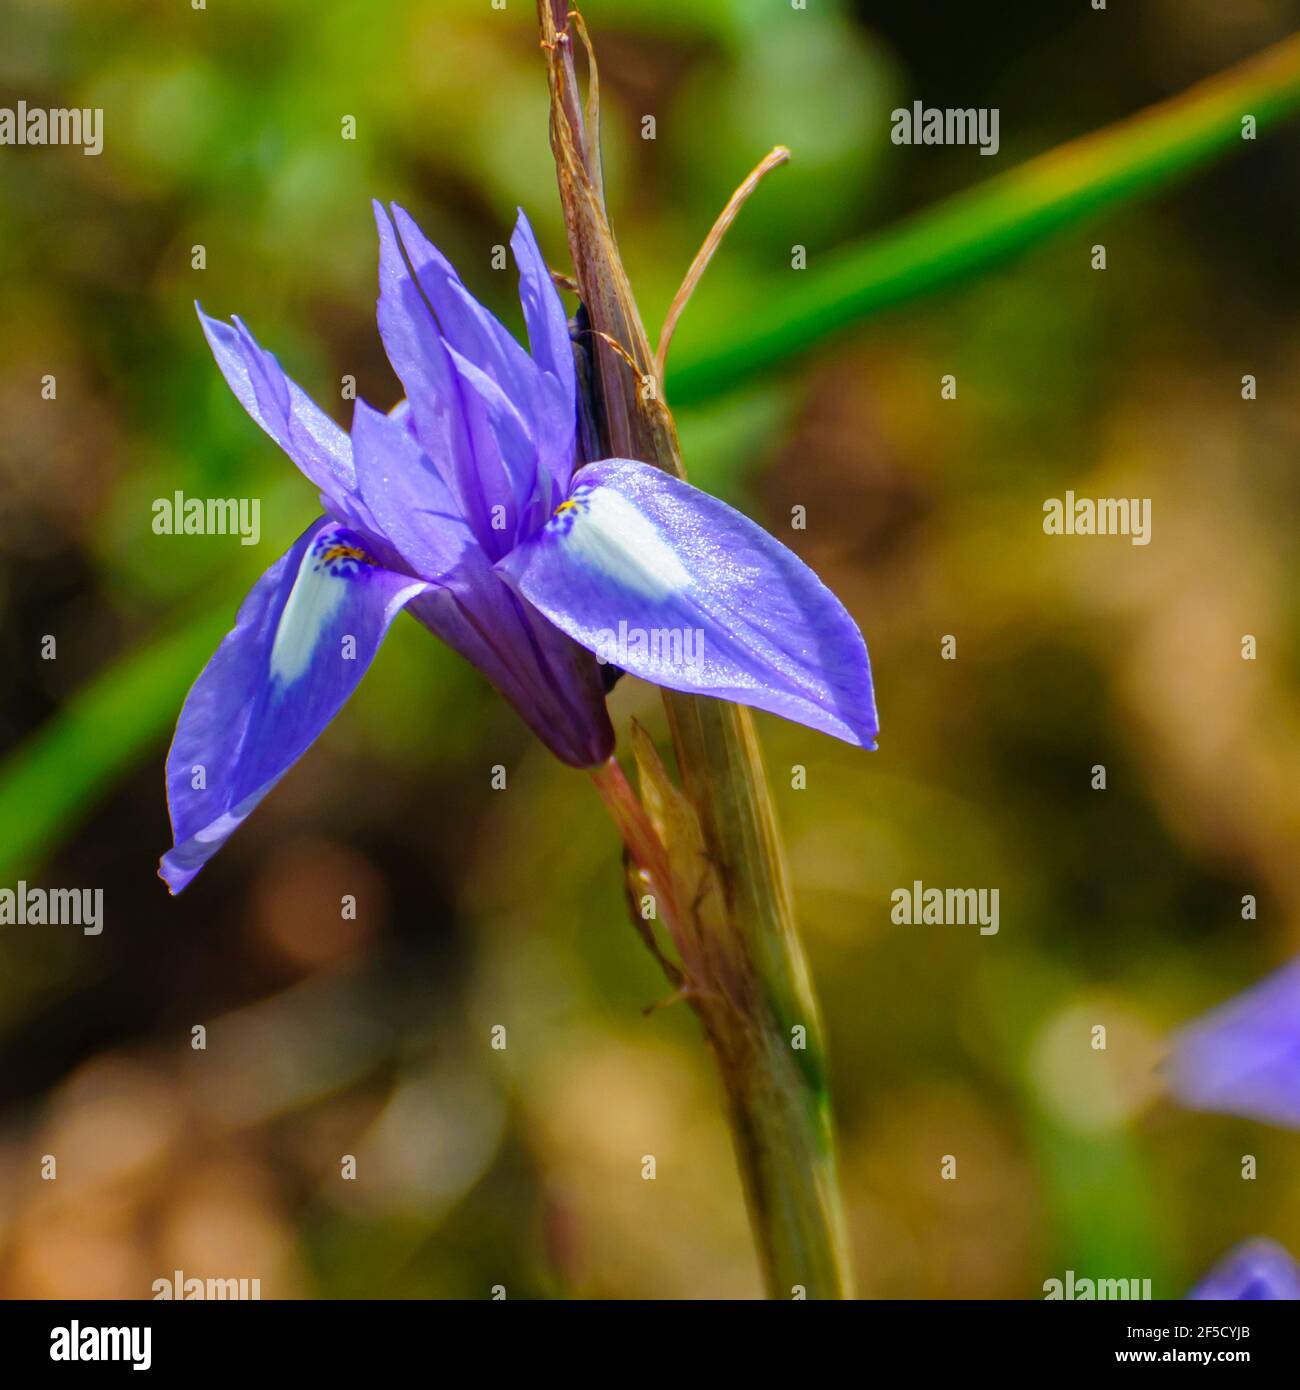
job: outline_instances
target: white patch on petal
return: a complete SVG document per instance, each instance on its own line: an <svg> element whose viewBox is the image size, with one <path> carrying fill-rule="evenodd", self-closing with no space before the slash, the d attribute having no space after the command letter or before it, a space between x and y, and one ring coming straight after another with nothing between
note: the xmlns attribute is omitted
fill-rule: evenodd
<svg viewBox="0 0 1300 1390"><path fill-rule="evenodd" d="M589 565L646 599L659 599L689 587L691 580L685 566L651 521L621 493L607 486L576 492L573 507L575 513L564 543L567 549Z"/></svg>
<svg viewBox="0 0 1300 1390"><path fill-rule="evenodd" d="M195 832L191 838L196 844L203 845L215 842L220 845L245 821L247 813L241 815L235 812L226 812L208 825Z"/></svg>
<svg viewBox="0 0 1300 1390"><path fill-rule="evenodd" d="M318 538L305 550L298 574L280 618L269 658L270 676L286 685L297 681L309 668L324 631L343 603L350 580L320 562Z"/></svg>

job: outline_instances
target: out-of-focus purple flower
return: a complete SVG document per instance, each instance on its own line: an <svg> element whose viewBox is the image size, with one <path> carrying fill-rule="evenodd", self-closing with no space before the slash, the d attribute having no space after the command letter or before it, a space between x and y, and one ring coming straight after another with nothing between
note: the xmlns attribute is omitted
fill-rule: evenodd
<svg viewBox="0 0 1300 1390"><path fill-rule="evenodd" d="M1192 1300L1300 1300L1300 1267L1285 1248L1269 1239L1258 1238L1241 1243L1228 1252L1186 1297Z"/></svg>
<svg viewBox="0 0 1300 1390"><path fill-rule="evenodd" d="M1288 965L1175 1035L1168 1079L1174 1096L1191 1108L1221 1112L1294 1128L1300 1126L1300 959Z"/></svg>
<svg viewBox="0 0 1300 1390"><path fill-rule="evenodd" d="M324 512L258 582L182 709L166 770L174 843L160 869L172 892L181 891L320 733L355 689L396 615L405 608L485 674L559 758L577 767L594 766L610 756L614 739L604 704L601 661L675 689L722 697L769 710L860 745L873 747L877 724L866 646L849 613L793 553L729 506L641 462L612 458L575 470L576 380L568 323L544 261L522 212L512 239L531 354L470 295L450 265L401 209L376 208L380 245L378 328L407 398L387 415L357 401L350 437L315 406L243 326L199 316L218 363L241 404L319 489Z"/></svg>

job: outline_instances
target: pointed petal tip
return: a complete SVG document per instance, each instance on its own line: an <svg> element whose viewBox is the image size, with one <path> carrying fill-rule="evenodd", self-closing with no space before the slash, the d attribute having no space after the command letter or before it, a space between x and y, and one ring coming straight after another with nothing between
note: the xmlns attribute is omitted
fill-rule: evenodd
<svg viewBox="0 0 1300 1390"><path fill-rule="evenodd" d="M367 424L376 417L388 414L372 406L361 396L357 396L353 403L352 431L356 430L358 418Z"/></svg>
<svg viewBox="0 0 1300 1390"><path fill-rule="evenodd" d="M860 745L864 750L873 752L878 751L878 739L880 732L880 724L874 698L874 689L868 693L869 714L855 722L860 738Z"/></svg>
<svg viewBox="0 0 1300 1390"><path fill-rule="evenodd" d="M397 202L391 201L388 206L393 221L404 241L408 229L422 235L419 227L413 216Z"/></svg>
<svg viewBox="0 0 1300 1390"><path fill-rule="evenodd" d="M821 705L819 716L810 710L809 717L795 720L804 723L806 727L833 737L850 746L869 752L878 751L879 726L875 719L874 708L867 717L853 711L853 707L846 703L838 708ZM780 717L791 717L778 710L768 710Z"/></svg>
<svg viewBox="0 0 1300 1390"><path fill-rule="evenodd" d="M1300 960L1293 961L1179 1029L1171 1040L1171 1051L1162 1072L1170 1094L1185 1108L1242 1116L1263 1123L1300 1129L1300 1087L1293 1059L1300 1035Z"/></svg>
<svg viewBox="0 0 1300 1390"><path fill-rule="evenodd" d="M160 858L157 872L157 876L166 886L170 897L175 898L180 894L193 878L193 873L175 869L168 862L174 851L170 851Z"/></svg>
<svg viewBox="0 0 1300 1390"><path fill-rule="evenodd" d="M376 198L372 198L371 205L376 224L381 237L392 234L394 219L392 209L397 205L388 203Z"/></svg>
<svg viewBox="0 0 1300 1390"><path fill-rule="evenodd" d="M231 333L235 331L229 321L207 314L197 298L194 302L197 317L206 336L210 338L215 333Z"/></svg>
<svg viewBox="0 0 1300 1390"><path fill-rule="evenodd" d="M871 752L878 751L877 737L879 732L878 726L873 723L860 721L838 713L830 720L815 724L807 722L807 726L829 734L854 747Z"/></svg>
<svg viewBox="0 0 1300 1390"><path fill-rule="evenodd" d="M517 215L510 239L510 243L517 263L527 256L544 266L545 260L535 233L527 216L522 208L517 208Z"/></svg>

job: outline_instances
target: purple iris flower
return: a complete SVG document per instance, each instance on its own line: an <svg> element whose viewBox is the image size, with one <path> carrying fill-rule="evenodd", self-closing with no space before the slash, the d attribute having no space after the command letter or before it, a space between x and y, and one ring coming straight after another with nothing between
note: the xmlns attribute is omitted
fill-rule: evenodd
<svg viewBox="0 0 1300 1390"><path fill-rule="evenodd" d="M1183 1030L1175 1037L1169 1071L1170 1089L1183 1104L1196 1109L1220 1112L1300 1129L1300 963L1298 959Z"/></svg>
<svg viewBox="0 0 1300 1390"><path fill-rule="evenodd" d="M1282 1246L1270 1240L1258 1238L1240 1244L1227 1253L1186 1297L1192 1300L1255 1301L1300 1300L1300 1267Z"/></svg>
<svg viewBox="0 0 1300 1390"><path fill-rule="evenodd" d="M183 706L166 768L174 847L161 860L161 877L180 892L314 740L351 695L399 611L406 609L483 672L559 759L580 768L601 764L615 741L604 704L602 661L674 689L727 698L785 716L868 748L878 729L866 646L847 610L792 552L726 504L644 463L614 458L576 468L577 395L571 335L559 296L523 213L511 237L531 354L470 295L453 269L401 209L376 206L380 245L378 325L406 399L387 415L357 401L350 437L316 406L241 323L199 317L219 366L239 401L319 490L324 512L259 580Z"/></svg>

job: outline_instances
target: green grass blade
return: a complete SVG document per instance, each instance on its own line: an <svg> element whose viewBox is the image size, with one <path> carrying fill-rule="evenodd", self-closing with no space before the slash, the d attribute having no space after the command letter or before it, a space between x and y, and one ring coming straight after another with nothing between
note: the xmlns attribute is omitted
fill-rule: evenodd
<svg viewBox="0 0 1300 1390"><path fill-rule="evenodd" d="M55 716L7 758L0 773L0 883L31 872L67 826L83 816L99 794L151 750L173 724L187 690L233 621L235 603L226 601L180 629L125 655L88 684ZM163 793L163 772L160 760L158 772L160 804Z"/></svg>
<svg viewBox="0 0 1300 1390"><path fill-rule="evenodd" d="M949 199L877 237L840 250L823 269L794 273L748 297L760 309L733 322L724 341L692 350L688 341L681 344L669 366L667 393L673 408L712 398L790 360L879 311L918 298L1015 255L1088 214L1137 195L1148 194L1230 150L1251 148L1242 135L1242 117L1251 115L1261 132L1300 107L1300 38L1294 37L1174 98L1098 132L1065 145Z"/></svg>

